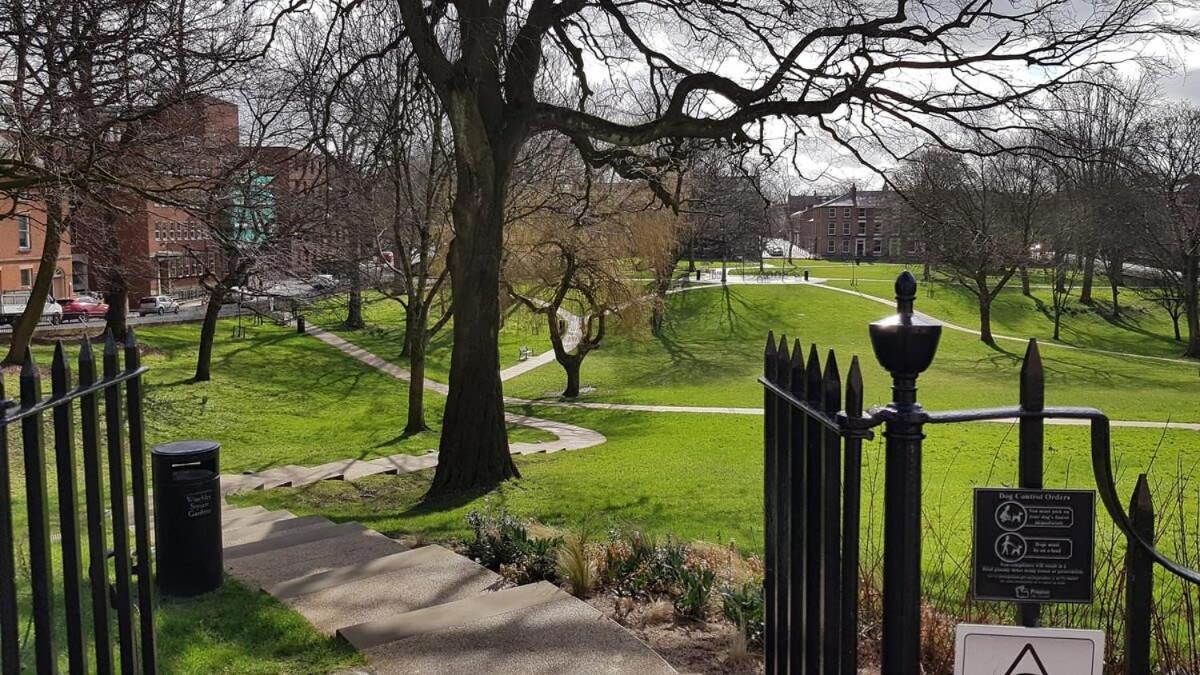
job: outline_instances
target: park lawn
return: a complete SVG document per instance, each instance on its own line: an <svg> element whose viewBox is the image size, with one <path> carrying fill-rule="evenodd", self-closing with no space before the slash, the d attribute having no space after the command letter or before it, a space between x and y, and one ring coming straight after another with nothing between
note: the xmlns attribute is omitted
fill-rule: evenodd
<svg viewBox="0 0 1200 675"><path fill-rule="evenodd" d="M393 363L405 367L408 360L402 355L405 320L404 311L400 303L377 293L364 294L364 314L365 328L356 330L347 329L343 324L344 313L323 312L314 317L324 328ZM504 324L499 333L498 347L502 369L520 363L520 347L527 345L535 355L551 348L544 317L533 314L523 307L513 306L504 314ZM427 353L426 374L428 378L443 382L448 380L453 337L452 322L448 322L432 339Z"/></svg>
<svg viewBox="0 0 1200 675"><path fill-rule="evenodd" d="M862 360L867 403L883 403L889 399L889 376L875 363L866 324L889 314L889 308L872 301L817 287L733 285L702 288L670 295L665 331L658 337L646 336L638 325L636 332L617 332L583 363L582 384L596 388L581 400L627 403L711 406L761 406L762 392L756 381L761 372L765 337L769 330L802 339L806 358L811 343L817 343L822 365L828 349L835 348L843 374L853 354ZM1045 345L1041 351L1047 375L1047 402L1051 405L1097 406L1115 419L1200 421L1200 363L1194 368L1174 363L1083 352ZM945 329L933 367L919 379L919 398L930 410L994 406L1017 402L1019 370L1024 347L1021 343L1001 341L995 349L984 345L973 335ZM550 397L562 389L563 373L555 364L548 364L506 383L506 395L530 399Z"/></svg>
<svg viewBox="0 0 1200 675"><path fill-rule="evenodd" d="M1085 348L1177 359L1185 346L1175 340L1172 324L1165 312L1129 289L1121 289L1122 314L1114 319L1111 314L1111 298L1105 285L1095 289L1096 304L1092 307L1079 303L1077 288L1062 317L1060 343ZM1024 296L1018 280L1008 284L992 304L992 329L995 334L1022 337L1034 337L1044 342L1053 341L1053 300L1050 287L1036 283L1031 290L1033 297ZM919 310L946 321L975 330L979 325L977 300L974 295L957 283L936 280L922 284L916 305ZM894 297L892 287L881 281L864 280L856 284L846 281L829 281L829 285L882 297Z"/></svg>
<svg viewBox="0 0 1200 675"><path fill-rule="evenodd" d="M284 489L238 495L237 502L360 522L391 535L443 541L467 536L466 514L471 510L502 506L518 516L565 528L588 519L602 528L632 527L661 536L731 545L751 555L762 551L762 422L759 416L606 411L529 406L521 412L603 430L609 441L586 450L516 458L522 477L487 493L475 492L424 502L431 471L395 477L373 477L352 483L326 482L300 490ZM1017 434L1014 424L977 424L928 427L924 458L924 514L927 536L923 556L927 584L939 597L963 598L962 566L968 561L972 487L1015 485L1017 473ZM1121 495L1130 495L1138 472L1149 470L1167 541L1173 528L1172 494L1183 494L1188 532L1194 531L1197 484L1173 486L1178 461L1186 474L1198 467L1195 432L1114 428L1113 445ZM1094 488L1086 428L1053 425L1047 429L1046 487ZM883 442L879 437L864 444L863 563L870 570L881 556ZM1098 518L1102 535L1112 524L1101 508Z"/></svg>

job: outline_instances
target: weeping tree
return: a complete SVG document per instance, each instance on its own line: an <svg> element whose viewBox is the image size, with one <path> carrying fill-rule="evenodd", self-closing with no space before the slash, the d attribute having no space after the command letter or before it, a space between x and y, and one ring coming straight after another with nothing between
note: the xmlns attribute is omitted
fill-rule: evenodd
<svg viewBox="0 0 1200 675"><path fill-rule="evenodd" d="M790 122L797 133L821 135L859 156L887 145L894 129L930 133L949 125L989 138L1006 122L980 123L980 112L1001 107L1012 114L995 119L1020 119L1035 96L1076 78L1089 64L1119 56L1100 47L1113 41L1186 32L1188 27L1163 15L1172 6L1160 0L1109 0L1086 9L1052 0L1019 0L1002 6L987 2L949 2L810 5L761 1L699 4L672 0L613 2L609 0L397 0L393 3L334 4L331 43L337 45L341 14L376 13L385 22L393 6L402 18L390 36L357 62L363 64L395 49L408 48L447 112L454 149L453 223L456 237L449 261L454 302L453 349L439 460L430 494L492 485L518 474L508 452L497 341L500 318L500 276L506 203L515 163L528 141L544 134L564 135L589 166L609 169L628 179L643 180L664 200L672 199L658 172L686 138L719 139L749 146L779 133L775 120Z"/></svg>
<svg viewBox="0 0 1200 675"><path fill-rule="evenodd" d="M557 193L543 203L542 209L510 224L505 248L504 287L511 298L545 320L556 360L563 369L567 380L562 396L573 399L580 395L582 363L588 354L600 347L612 319L633 323L643 305L640 289L627 278L630 261L657 261L671 256L658 247L676 248L672 239L650 234L662 231L653 196L631 181L598 180L583 168L576 182L561 180L545 181ZM655 293L649 302L659 299Z"/></svg>

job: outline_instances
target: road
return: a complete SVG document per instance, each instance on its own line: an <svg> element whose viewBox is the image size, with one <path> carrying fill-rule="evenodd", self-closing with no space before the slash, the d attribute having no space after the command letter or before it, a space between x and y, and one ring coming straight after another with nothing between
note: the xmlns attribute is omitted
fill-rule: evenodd
<svg viewBox="0 0 1200 675"><path fill-rule="evenodd" d="M205 310L203 305L197 305L182 306L177 314L153 315L142 317L135 313L127 315L127 323L131 326L179 323L198 321L202 320ZM56 326L43 322L36 327L35 335L51 335L57 333L78 331L84 327L103 327L105 322L102 316L90 319L85 325L73 320ZM220 317L225 318L237 316L238 304L227 304L222 307ZM0 335L12 332L12 326L0 326ZM253 314L248 310L244 310L247 315Z"/></svg>

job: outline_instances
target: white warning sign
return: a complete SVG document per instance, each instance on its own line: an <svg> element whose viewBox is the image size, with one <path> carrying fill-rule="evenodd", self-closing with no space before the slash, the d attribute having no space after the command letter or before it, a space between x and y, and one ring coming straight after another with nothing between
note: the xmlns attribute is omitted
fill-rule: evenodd
<svg viewBox="0 0 1200 675"><path fill-rule="evenodd" d="M956 628L955 675L1102 675L1104 636L1103 631L1068 629L1040 629L1006 626L960 624Z"/></svg>

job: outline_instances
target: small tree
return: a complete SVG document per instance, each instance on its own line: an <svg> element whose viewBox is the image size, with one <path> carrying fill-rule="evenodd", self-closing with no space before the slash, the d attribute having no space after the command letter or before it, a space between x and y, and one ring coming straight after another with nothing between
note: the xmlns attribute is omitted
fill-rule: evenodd
<svg viewBox="0 0 1200 675"><path fill-rule="evenodd" d="M562 194L539 211L513 224L506 247L504 284L509 296L545 319L556 360L564 370L567 381L562 396L575 399L579 395L581 366L587 355L599 347L605 336L610 314L635 310L638 296L625 277L626 266L636 253L632 246L632 223L649 197L628 183L605 183L596 186L588 176L573 193ZM577 323L578 329L569 347L566 329Z"/></svg>
<svg viewBox="0 0 1200 675"><path fill-rule="evenodd" d="M1137 294L1165 310L1172 321L1175 341L1179 342L1183 341L1180 323L1187 311L1187 296L1183 276L1177 270L1161 267L1154 267L1154 277L1151 284L1137 289Z"/></svg>

